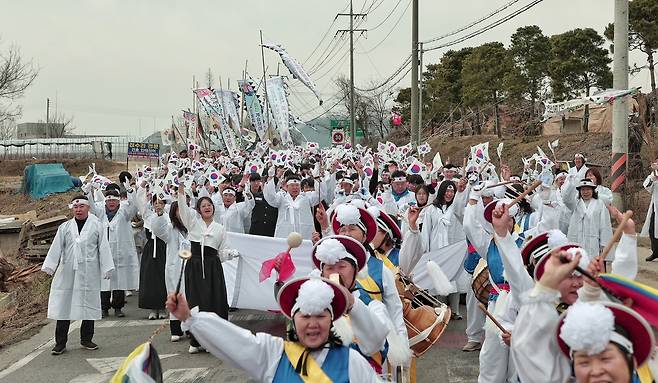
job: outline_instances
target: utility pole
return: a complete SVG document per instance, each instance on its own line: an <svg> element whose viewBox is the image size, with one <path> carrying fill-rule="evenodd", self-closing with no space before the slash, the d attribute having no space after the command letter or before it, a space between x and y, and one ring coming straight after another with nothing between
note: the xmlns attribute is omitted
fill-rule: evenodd
<svg viewBox="0 0 658 383"><path fill-rule="evenodd" d="M353 0L350 0L350 13L348 14L341 13L337 14L336 18L340 16L349 16L350 20L350 26L349 30L339 30L335 33L339 34L349 33L350 37L350 111L350 142L353 148L355 144L356 129L355 104L354 71L354 32L358 32L362 34L366 32L366 29L354 29L354 19L359 18L363 19L368 15L360 13L355 14L353 11Z"/></svg>
<svg viewBox="0 0 658 383"><path fill-rule="evenodd" d="M421 41L419 44L419 95L418 118L418 140L417 145L419 145L422 134L423 122L423 87L424 83L423 72L423 44Z"/></svg>
<svg viewBox="0 0 658 383"><path fill-rule="evenodd" d="M45 137L50 137L50 127L49 123L50 121L49 116L50 106L50 102L49 98L47 98L47 102L46 119L46 128Z"/></svg>
<svg viewBox="0 0 658 383"><path fill-rule="evenodd" d="M412 147L416 148L420 143L420 136L421 134L419 118L419 54L418 23L419 9L418 0L412 0L412 40L411 85L411 141Z"/></svg>
<svg viewBox="0 0 658 383"><path fill-rule="evenodd" d="M611 186L613 194L613 204L620 210L624 211L623 187L626 177L628 150L628 112L627 97L622 97L614 101L613 110L612 153ZM613 88L619 90L628 89L628 28L629 24L628 5L628 0L615 0L614 10L615 14L614 21L614 45L613 68Z"/></svg>

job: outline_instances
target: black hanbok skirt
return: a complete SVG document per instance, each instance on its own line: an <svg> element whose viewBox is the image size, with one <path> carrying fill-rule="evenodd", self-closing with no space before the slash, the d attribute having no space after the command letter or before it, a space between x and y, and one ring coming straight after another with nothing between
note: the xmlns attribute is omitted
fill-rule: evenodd
<svg viewBox="0 0 658 383"><path fill-rule="evenodd" d="M228 319L228 304L225 281L222 264L217 255L217 250L211 247L205 246L204 250L203 269L202 267L201 246L199 242L191 242L191 247L192 257L186 262L185 271L185 295L190 308L199 307L199 311L212 312L225 319Z"/></svg>
<svg viewBox="0 0 658 383"><path fill-rule="evenodd" d="M147 239L148 239L144 247L141 259L140 268L139 293L139 299L138 306L143 309L158 310L164 310L167 293L165 281L166 251L166 243L161 239L156 237L155 242L151 237L151 231L145 228ZM155 257L153 256L154 252L155 245Z"/></svg>

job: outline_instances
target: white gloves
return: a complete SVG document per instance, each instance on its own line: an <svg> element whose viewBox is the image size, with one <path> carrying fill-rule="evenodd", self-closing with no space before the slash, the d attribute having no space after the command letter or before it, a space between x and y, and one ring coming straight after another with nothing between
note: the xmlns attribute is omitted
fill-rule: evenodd
<svg viewBox="0 0 658 383"><path fill-rule="evenodd" d="M104 279L108 280L112 278L111 277L113 273L114 269L108 271L104 274L103 279Z"/></svg>

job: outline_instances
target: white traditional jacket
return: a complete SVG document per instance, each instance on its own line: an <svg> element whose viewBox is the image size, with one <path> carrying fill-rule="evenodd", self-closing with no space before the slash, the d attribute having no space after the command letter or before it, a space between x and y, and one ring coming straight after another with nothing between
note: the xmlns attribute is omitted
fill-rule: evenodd
<svg viewBox="0 0 658 383"><path fill-rule="evenodd" d="M604 202L598 199L592 198L588 203L578 198L575 186L577 182L570 177L567 181L568 185L563 190L562 197L566 206L573 212L571 217L567 236L570 241L581 245L588 253L592 257L597 256L612 236L612 230L609 212Z"/></svg>
<svg viewBox="0 0 658 383"><path fill-rule="evenodd" d="M102 291L121 290L135 290L139 288L139 272L140 268L139 259L137 255L133 230L131 222L138 210L138 206L133 198L133 193L129 193L130 198L128 203L120 205L115 215L111 221L108 220L104 201L96 202L90 202L91 207L90 212L98 218L102 224L104 234L108 239L115 267L115 271L110 280L103 280L101 284ZM91 194L87 197L92 198Z"/></svg>
<svg viewBox="0 0 658 383"><path fill-rule="evenodd" d="M643 184L644 188L651 194L651 198L649 206L647 210L645 221L641 231L641 236L649 236L649 232L651 221L652 213L654 216L654 229L653 238L658 238L658 213L658 202L658 182L656 182L658 179L658 175L653 171L645 180Z"/></svg>
<svg viewBox="0 0 658 383"><path fill-rule="evenodd" d="M244 195L246 199L242 202L236 202L226 208L224 204L220 199L219 204L215 204L215 211L214 220L218 222L224 226L227 232L245 233L245 219L250 216L250 214L255 205L255 201L250 192L245 191Z"/></svg>
<svg viewBox="0 0 658 383"><path fill-rule="evenodd" d="M101 304L100 300L101 280L114 269L113 261L109 243L102 223L94 216L90 214L79 234L76 219L71 219L60 225L42 267L44 271L49 270L54 271L49 297L48 310L48 318L56 320L101 320Z"/></svg>
<svg viewBox="0 0 658 383"><path fill-rule="evenodd" d="M314 229L313 207L319 203L320 199L318 192L302 192L294 199L285 190L277 190L273 178L264 185L263 190L264 197L269 205L278 208L278 215L274 237L281 238L286 238L292 232L297 232L301 234L303 239L310 240ZM322 188L326 190L326 186L324 182Z"/></svg>

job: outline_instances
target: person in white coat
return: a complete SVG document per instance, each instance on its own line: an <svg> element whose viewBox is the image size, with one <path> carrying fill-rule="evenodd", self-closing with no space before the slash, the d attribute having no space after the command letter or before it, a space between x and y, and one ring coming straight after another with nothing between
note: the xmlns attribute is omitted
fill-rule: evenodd
<svg viewBox="0 0 658 383"><path fill-rule="evenodd" d="M645 221L641 231L641 236L649 236L651 243L652 254L644 260L649 262L658 259L658 226L656 223L658 207L658 158L651 165L652 170L643 183L643 186L651 195L650 203L646 215Z"/></svg>
<svg viewBox="0 0 658 383"><path fill-rule="evenodd" d="M567 235L570 241L577 243L582 245L591 257L597 256L612 236L612 229L611 225L610 214L604 202L597 198L596 185L589 179L583 179L576 185L576 180L570 176L568 184L563 190L562 197L567 207L573 212L571 218Z"/></svg>
<svg viewBox="0 0 658 383"><path fill-rule="evenodd" d="M175 201L170 205L169 214L156 217L159 222L154 222L152 228L155 235L166 242L166 260L164 273L165 279L166 291L171 292L176 290L180 278L180 284L179 293L185 294L185 289L184 278L181 277L183 263L178 253L182 250L190 251L191 245L187 237L187 229L182 223L178 206L178 201ZM170 314L170 321L171 342L178 342L184 335L181 329L181 324L174 316Z"/></svg>
<svg viewBox="0 0 658 383"><path fill-rule="evenodd" d="M466 243L466 236L462 225L465 207L467 202L468 195L466 191L467 180L463 177L458 184L450 180L444 180L439 184L437 194L433 204L426 208L422 225L423 250L428 253L459 242ZM452 319L461 320L459 301L460 295L467 292L471 288L469 275L464 269L463 265L466 257L466 252L458 254L452 254L447 262L458 266L449 268L457 270L455 274L447 276L456 288L456 292L449 294L447 298L452 312Z"/></svg>
<svg viewBox="0 0 658 383"><path fill-rule="evenodd" d="M301 179L298 175L292 174L286 177L283 188L278 190L273 176L266 184L263 189L264 197L268 204L274 207L278 208L278 215L274 237L279 238L286 238L292 232L297 232L301 234L303 239L311 240L314 230L313 207L319 203L320 197L318 192L312 192L306 193L301 191ZM278 179L282 181L283 171L279 168ZM322 185L321 189L326 191L326 185Z"/></svg>
<svg viewBox="0 0 658 383"><path fill-rule="evenodd" d="M585 178L586 173L589 168L586 164L587 159L585 157L582 153L576 153L574 156L574 167L569 168L568 175L575 177L579 180Z"/></svg>
<svg viewBox="0 0 658 383"><path fill-rule="evenodd" d="M98 218L103 225L105 234L109 242L115 267L115 271L110 280L101 282L101 295L102 313L103 317L109 316L109 309L113 308L117 317L125 316L122 310L125 304L125 292L129 290L136 290L139 286L139 272L140 268L134 240L134 236L131 222L137 212L137 206L132 197L127 203L121 204L119 191L114 189L107 189L105 193L104 201L92 203L90 212ZM93 195L89 193L87 199Z"/></svg>
<svg viewBox="0 0 658 383"><path fill-rule="evenodd" d="M244 192L244 202L236 202L236 198L237 192L235 188L229 186L223 189L221 193L222 199L216 206L214 218L215 220L224 226L227 232L241 233L245 234L245 220L250 217L250 214L255 205L255 200L247 188Z"/></svg>
<svg viewBox="0 0 658 383"><path fill-rule="evenodd" d="M114 265L110 248L103 225L95 216L89 214L90 205L85 196L76 196L69 206L72 210L73 218L60 225L42 266L41 270L53 276L50 288L47 317L57 321L55 333L55 345L52 351L53 356L65 352L70 320L81 320L80 336L82 347L94 351L99 347L92 341L94 330L94 320L101 320L101 308L100 295L102 279L109 280L114 269Z"/></svg>
<svg viewBox="0 0 658 383"><path fill-rule="evenodd" d="M400 217L410 205L416 203L415 194L408 190L408 183L406 174L403 171L397 170L391 174L391 179L390 188L386 186L386 191L382 194L383 208L386 213L395 217Z"/></svg>
<svg viewBox="0 0 658 383"><path fill-rule="evenodd" d="M289 281L280 290L277 299L282 311L293 323L288 340L265 333L254 334L250 331L239 327L212 313L199 312L194 309L190 310L185 298L181 293L176 298L172 293L168 298L167 307L199 341L208 350L215 356L241 369L258 382L273 383L301 382L370 383L380 382L377 375L364 358L356 351L344 346L333 330L333 321L342 316L350 308L349 292L341 286L326 279L304 277Z"/></svg>
<svg viewBox="0 0 658 383"><path fill-rule="evenodd" d="M603 180L601 174L597 168L589 168L586 173L585 178L589 179L597 185L595 190L598 196L598 198L604 202L606 206L612 204L613 196L611 189L602 185Z"/></svg>

